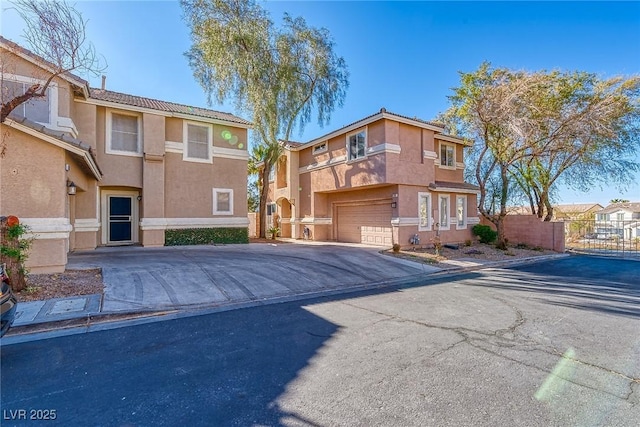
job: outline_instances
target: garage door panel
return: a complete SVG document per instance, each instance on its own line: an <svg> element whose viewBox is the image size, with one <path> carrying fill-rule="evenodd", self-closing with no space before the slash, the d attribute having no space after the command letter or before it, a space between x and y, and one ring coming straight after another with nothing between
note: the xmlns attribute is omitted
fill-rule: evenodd
<svg viewBox="0 0 640 427"><path fill-rule="evenodd" d="M337 240L343 242L361 243L384 246L391 246L392 242L392 232L391 223L392 211L390 201L389 203L379 204L368 204L344 206L339 206L337 210L337 229L338 233Z"/></svg>

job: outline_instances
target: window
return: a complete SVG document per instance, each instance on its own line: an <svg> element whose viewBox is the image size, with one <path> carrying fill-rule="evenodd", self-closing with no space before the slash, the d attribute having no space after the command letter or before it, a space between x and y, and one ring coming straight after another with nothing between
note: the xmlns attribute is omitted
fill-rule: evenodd
<svg viewBox="0 0 640 427"><path fill-rule="evenodd" d="M187 122L184 123L184 135L185 147L183 157L184 160L209 163L212 162L211 148L212 144L212 131L211 126Z"/></svg>
<svg viewBox="0 0 640 427"><path fill-rule="evenodd" d="M347 137L347 142L348 160L353 160L365 157L366 147L366 133L364 130L359 132L352 134Z"/></svg>
<svg viewBox="0 0 640 427"><path fill-rule="evenodd" d="M35 97L26 102L21 104L12 111L12 114L19 117L25 117L30 120L41 123L51 124L50 111L50 91L49 88L45 91L45 97ZM27 90L35 82L27 82L7 80L2 81L2 100L9 100L24 94Z"/></svg>
<svg viewBox="0 0 640 427"><path fill-rule="evenodd" d="M272 165L269 174L269 182L271 182L275 181L276 165Z"/></svg>
<svg viewBox="0 0 640 427"><path fill-rule="evenodd" d="M618 213L616 214L617 220L618 221L624 221L624 218L625 214L623 213Z"/></svg>
<svg viewBox="0 0 640 427"><path fill-rule="evenodd" d="M597 214L596 216L598 221L608 221L609 219L609 214Z"/></svg>
<svg viewBox="0 0 640 427"><path fill-rule="evenodd" d="M139 115L131 114L110 112L108 115L107 126L107 138L109 142L107 146L107 153L114 154L137 155L141 154L141 136Z"/></svg>
<svg viewBox="0 0 640 427"><path fill-rule="evenodd" d="M448 167L455 167L455 145L448 144L441 142L440 145L440 165Z"/></svg>
<svg viewBox="0 0 640 427"><path fill-rule="evenodd" d="M458 229L466 228L467 204L467 196L456 196L456 204L457 226Z"/></svg>
<svg viewBox="0 0 640 427"><path fill-rule="evenodd" d="M450 217L449 219L450 212L450 199L449 195L439 195L439 228L442 230L448 230L450 226Z"/></svg>
<svg viewBox="0 0 640 427"><path fill-rule="evenodd" d="M313 154L318 154L327 151L327 142L323 142L323 143L317 145L313 147Z"/></svg>
<svg viewBox="0 0 640 427"><path fill-rule="evenodd" d="M229 215L233 214L233 189L213 189L213 215Z"/></svg>
<svg viewBox="0 0 640 427"><path fill-rule="evenodd" d="M431 208L431 197L429 193L418 192L418 197L419 223L418 231L425 231L431 229L431 220L430 216Z"/></svg>

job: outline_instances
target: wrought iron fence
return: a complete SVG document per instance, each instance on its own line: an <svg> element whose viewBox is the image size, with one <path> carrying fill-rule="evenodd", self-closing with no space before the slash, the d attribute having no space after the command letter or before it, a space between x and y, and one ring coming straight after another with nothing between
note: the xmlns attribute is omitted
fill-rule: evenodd
<svg viewBox="0 0 640 427"><path fill-rule="evenodd" d="M565 243L566 249L579 252L602 255L630 257L640 257L640 219L633 220L612 220L608 221L592 220L581 220L565 221Z"/></svg>

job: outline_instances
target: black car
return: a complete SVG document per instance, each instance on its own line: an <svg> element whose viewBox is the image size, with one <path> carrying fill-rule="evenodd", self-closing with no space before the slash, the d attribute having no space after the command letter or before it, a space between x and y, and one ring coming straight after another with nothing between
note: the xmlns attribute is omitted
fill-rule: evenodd
<svg viewBox="0 0 640 427"><path fill-rule="evenodd" d="M11 288L8 283L7 276L6 277L4 266L0 264L0 280L1 284L0 301L0 312L1 316L0 325L0 337L4 336L11 326L15 318L17 303L16 299L12 292Z"/></svg>

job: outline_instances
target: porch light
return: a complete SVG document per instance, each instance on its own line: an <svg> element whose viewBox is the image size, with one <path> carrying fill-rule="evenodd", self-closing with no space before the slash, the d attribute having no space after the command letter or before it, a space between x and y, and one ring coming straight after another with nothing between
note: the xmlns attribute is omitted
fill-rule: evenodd
<svg viewBox="0 0 640 427"><path fill-rule="evenodd" d="M70 195L76 195L76 193L77 189L75 184L73 181L69 181L67 184L67 194Z"/></svg>
<svg viewBox="0 0 640 427"><path fill-rule="evenodd" d="M394 208L398 207L397 206L397 201L396 203L395 201L391 203L391 207Z"/></svg>

